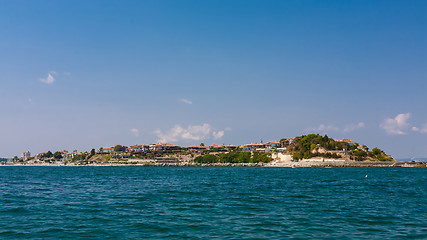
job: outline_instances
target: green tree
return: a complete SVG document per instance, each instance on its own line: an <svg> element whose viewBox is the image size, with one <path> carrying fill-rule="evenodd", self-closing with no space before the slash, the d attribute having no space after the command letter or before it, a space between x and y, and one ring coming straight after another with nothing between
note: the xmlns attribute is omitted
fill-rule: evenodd
<svg viewBox="0 0 427 240"><path fill-rule="evenodd" d="M373 154L376 155L380 155L382 151L378 148L376 147L372 149Z"/></svg>
<svg viewBox="0 0 427 240"><path fill-rule="evenodd" d="M384 154L385 155L377 155L377 160L382 161L392 161L393 159L388 156Z"/></svg>
<svg viewBox="0 0 427 240"><path fill-rule="evenodd" d="M56 151L53 155L54 158L57 159L61 159L62 157L61 153L58 151Z"/></svg>
<svg viewBox="0 0 427 240"><path fill-rule="evenodd" d="M194 161L198 163L214 163L218 162L218 158L219 159L216 155L207 154L205 155L196 157Z"/></svg>
<svg viewBox="0 0 427 240"><path fill-rule="evenodd" d="M251 157L251 162L258 163L258 162L262 162L266 163L272 161L273 159L272 160L271 155L270 153L266 153L254 152L252 158Z"/></svg>
<svg viewBox="0 0 427 240"><path fill-rule="evenodd" d="M355 156L357 161L360 161L365 160L366 156L367 158L368 153L365 151L357 149L358 150L353 150L352 154Z"/></svg>
<svg viewBox="0 0 427 240"><path fill-rule="evenodd" d="M242 163L246 163L250 162L251 158L251 153L249 152L240 152L237 159L237 162Z"/></svg>
<svg viewBox="0 0 427 240"><path fill-rule="evenodd" d="M328 142L329 141L329 137L325 134L322 138L323 143L324 142Z"/></svg>
<svg viewBox="0 0 427 240"><path fill-rule="evenodd" d="M298 153L296 152L292 154L292 159L295 160L299 160L303 159L303 154L302 153Z"/></svg>
<svg viewBox="0 0 427 240"><path fill-rule="evenodd" d="M309 152L304 152L303 157L303 158L308 159L312 157L311 153Z"/></svg>
<svg viewBox="0 0 427 240"><path fill-rule="evenodd" d="M49 151L42 156L45 158L52 158L53 156L52 152L50 151Z"/></svg>
<svg viewBox="0 0 427 240"><path fill-rule="evenodd" d="M114 147L114 151L117 152L121 152L125 151L125 147L121 145L117 145Z"/></svg>
<svg viewBox="0 0 427 240"><path fill-rule="evenodd" d="M313 151L316 147L318 145L314 144L311 144L310 149L310 151Z"/></svg>
<svg viewBox="0 0 427 240"><path fill-rule="evenodd" d="M200 143L200 146L205 146L205 144L204 143Z"/></svg>
<svg viewBox="0 0 427 240"><path fill-rule="evenodd" d="M247 163L251 162L251 154L250 152L246 152L232 151L232 152L220 154L220 161L224 163Z"/></svg>

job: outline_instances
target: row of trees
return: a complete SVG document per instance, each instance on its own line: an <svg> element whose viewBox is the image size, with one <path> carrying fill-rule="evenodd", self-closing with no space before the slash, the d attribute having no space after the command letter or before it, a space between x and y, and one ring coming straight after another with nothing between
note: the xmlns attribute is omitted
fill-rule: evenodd
<svg viewBox="0 0 427 240"><path fill-rule="evenodd" d="M59 160L63 158L61 152L57 151L54 153L53 153L50 151L48 151L40 156L41 159L52 159ZM84 153L77 155L75 155L72 159L73 161L84 160L89 159L96 154L95 149L93 149L88 153Z"/></svg>
<svg viewBox="0 0 427 240"><path fill-rule="evenodd" d="M225 153L221 153L217 155L208 154L196 157L193 162L202 163L255 163L262 162L266 163L272 161L271 155L270 153L266 153L254 152L251 154L250 152L232 151L233 152Z"/></svg>
<svg viewBox="0 0 427 240"><path fill-rule="evenodd" d="M392 161L393 159L385 154L382 150L376 147L371 150L373 151L366 151L357 149L352 152L352 159L355 160L359 161L366 160L368 157L379 161Z"/></svg>
<svg viewBox="0 0 427 240"><path fill-rule="evenodd" d="M56 152L52 154L52 152L50 151L47 152L41 155L41 158L44 159L48 159L52 158L57 159L57 160L62 159L62 154L58 151L56 151Z"/></svg>

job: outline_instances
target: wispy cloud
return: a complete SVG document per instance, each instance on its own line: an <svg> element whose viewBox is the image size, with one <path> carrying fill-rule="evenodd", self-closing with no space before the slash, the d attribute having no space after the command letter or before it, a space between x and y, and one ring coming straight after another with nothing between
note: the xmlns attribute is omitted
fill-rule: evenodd
<svg viewBox="0 0 427 240"><path fill-rule="evenodd" d="M410 113L400 113L402 114L398 114L395 118L388 118L383 121L380 125L380 129L381 128L391 135L402 135L406 134L406 130L409 126L409 125L408 121L411 115Z"/></svg>
<svg viewBox="0 0 427 240"><path fill-rule="evenodd" d="M345 126L343 130L343 132L350 132L354 131L358 129L364 128L365 127L365 123L364 122L360 122L356 124L350 124Z"/></svg>
<svg viewBox="0 0 427 240"><path fill-rule="evenodd" d="M180 100L180 101L186 104L192 105L190 104L194 103L190 100L183 98L181 99Z"/></svg>
<svg viewBox="0 0 427 240"><path fill-rule="evenodd" d="M304 131L309 132L322 132L320 133L333 131L338 132L339 130L339 128L333 125L329 125L321 124L317 127L313 128L309 128Z"/></svg>
<svg viewBox="0 0 427 240"><path fill-rule="evenodd" d="M306 132L316 132L320 133L337 132L341 132L345 133L354 131L365 127L365 123L363 122L358 122L360 123L352 124L348 124L343 127L343 128L333 125L321 124L317 127L310 128L303 130Z"/></svg>
<svg viewBox="0 0 427 240"><path fill-rule="evenodd" d="M211 136L215 139L218 139L225 135L223 131L212 132L212 129L209 123L205 123L201 125L190 125L186 128L181 127L180 125L176 125L168 131L164 132L160 130L156 130L154 133L158 136L158 141L163 142L176 142L184 140L187 141L197 141L210 138Z"/></svg>
<svg viewBox="0 0 427 240"><path fill-rule="evenodd" d="M47 84L51 84L55 82L55 77L53 77L57 75L58 74L54 71L50 71L49 73L48 71L48 76L45 78L39 78L40 81Z"/></svg>
<svg viewBox="0 0 427 240"><path fill-rule="evenodd" d="M132 134L136 137L140 136L139 135L139 130L135 128L133 128L130 130Z"/></svg>
<svg viewBox="0 0 427 240"><path fill-rule="evenodd" d="M222 138L224 135L224 131L222 130L218 131L214 132L216 131L213 132L213 136L215 140Z"/></svg>
<svg viewBox="0 0 427 240"><path fill-rule="evenodd" d="M427 133L427 123L425 124L420 128L414 126L413 128L412 126L412 131L413 131L425 134Z"/></svg>

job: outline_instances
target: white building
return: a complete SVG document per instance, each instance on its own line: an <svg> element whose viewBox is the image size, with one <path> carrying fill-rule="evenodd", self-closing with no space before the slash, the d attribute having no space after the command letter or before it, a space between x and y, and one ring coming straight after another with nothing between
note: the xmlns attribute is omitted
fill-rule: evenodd
<svg viewBox="0 0 427 240"><path fill-rule="evenodd" d="M22 158L24 161L31 157L31 153L28 151L22 153Z"/></svg>

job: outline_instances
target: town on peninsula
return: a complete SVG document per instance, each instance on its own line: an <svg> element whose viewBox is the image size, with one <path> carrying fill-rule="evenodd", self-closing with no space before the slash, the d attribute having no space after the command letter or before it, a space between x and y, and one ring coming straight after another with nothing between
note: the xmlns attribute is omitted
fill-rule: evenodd
<svg viewBox="0 0 427 240"><path fill-rule="evenodd" d="M28 166L255 166L278 167L427 167L425 162L399 162L377 147L370 149L367 145L362 145L349 139L335 139L317 134L309 134L290 138L283 138L278 141L263 142L240 145L234 145L214 144L207 146L203 143L186 147L165 143L139 144L130 146L116 145L112 147L102 147L97 150L93 149L87 152L69 151L65 150L52 152L50 151L39 153L33 156L29 151L22 153L21 157L16 156L12 159L1 159L1 165Z"/></svg>

